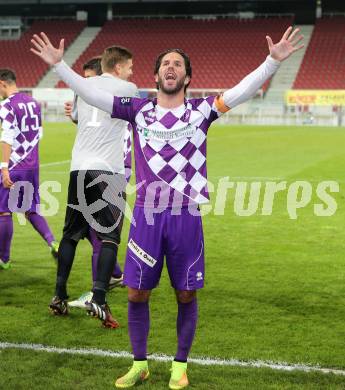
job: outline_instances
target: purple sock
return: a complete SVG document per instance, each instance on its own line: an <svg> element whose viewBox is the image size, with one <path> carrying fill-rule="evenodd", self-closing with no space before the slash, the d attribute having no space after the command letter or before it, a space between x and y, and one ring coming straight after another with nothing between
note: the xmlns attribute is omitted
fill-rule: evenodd
<svg viewBox="0 0 345 390"><path fill-rule="evenodd" d="M89 229L89 231L88 238L92 247L92 277L93 283L96 281L97 277L97 269L98 259L101 248L102 242L98 239L96 234L94 230L93 229Z"/></svg>
<svg viewBox="0 0 345 390"><path fill-rule="evenodd" d="M122 275L122 271L120 266L117 261L116 262L112 275L115 278L120 278Z"/></svg>
<svg viewBox="0 0 345 390"><path fill-rule="evenodd" d="M177 327L178 347L176 355L175 360L184 362L186 361L192 345L195 333L198 315L198 310L197 299L195 298L194 300L188 303L184 303L178 302L178 306Z"/></svg>
<svg viewBox="0 0 345 390"><path fill-rule="evenodd" d="M90 228L88 238L91 244L93 249L92 258L92 274L93 282L95 282L97 278L97 266L99 254L101 249L102 243L98 238L94 230ZM121 277L122 273L122 271L117 261L116 262L113 273L112 274L113 277L117 278Z"/></svg>
<svg viewBox="0 0 345 390"><path fill-rule="evenodd" d="M27 218L34 228L42 237L47 243L50 246L53 241L55 240L53 235L47 223L46 219L37 213L27 213Z"/></svg>
<svg viewBox="0 0 345 390"><path fill-rule="evenodd" d="M130 340L134 357L134 360L145 360L147 357L147 342L149 331L150 325L149 302L134 302L128 301L128 325Z"/></svg>
<svg viewBox="0 0 345 390"><path fill-rule="evenodd" d="M11 243L13 235L13 224L12 215L3 215L1 216L0 217L0 259L4 262L6 263L10 258L10 251Z"/></svg>
<svg viewBox="0 0 345 390"><path fill-rule="evenodd" d="M100 245L99 247L94 247L93 245L92 260L92 277L93 283L96 281L97 277L97 268L99 253L100 249Z"/></svg>

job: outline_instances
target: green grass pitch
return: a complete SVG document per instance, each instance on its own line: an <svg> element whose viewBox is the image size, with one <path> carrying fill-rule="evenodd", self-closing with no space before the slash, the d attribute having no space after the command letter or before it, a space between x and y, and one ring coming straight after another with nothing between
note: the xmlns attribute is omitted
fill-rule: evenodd
<svg viewBox="0 0 345 390"><path fill-rule="evenodd" d="M235 189L229 189L224 215L218 216L211 212L203 218L206 253L206 286L199 294L199 324L191 356L216 358L297 363L345 370L345 175L345 128L214 126L210 129L208 143L208 178L216 187L220 178L228 176L233 181L286 181L288 186L298 180L308 181L312 186L312 199L305 208L297 210L298 219L290 219L287 209L287 190L277 193L271 216L260 215L264 196L261 191L258 211L250 217L238 216L234 210ZM32 343L65 348L94 348L117 351L130 351L126 320L126 291L117 289L109 294L109 302L122 327L117 330L103 330L98 321L90 319L80 310L74 310L66 319L49 315L48 304L53 294L56 268L45 244L29 225L19 226L15 216L15 231L12 249L13 269L0 272L0 342ZM0 351L0 389L112 389L116 377L125 373L131 360L5 349ZM345 377L331 374L277 371L265 368L212 367L189 364L190 389L200 390L255 389L345 389ZM175 324L176 306L165 270L160 285L153 293L151 304L151 330L149 340L149 352L174 355L176 346ZM46 124L44 138L41 143L41 164L69 160L76 130L69 124ZM61 182L62 193L54 193L60 204L57 214L47 219L57 238L61 237L66 199L69 163L41 167L40 182L51 180ZM69 282L69 297L74 298L91 287L91 250L88 242L80 242ZM314 203L322 203L315 193L318 183L325 180L338 181L340 192L332 194L338 208L332 216L322 217L314 215ZM151 362L151 379L138 389L166 389L170 373L168 363ZM119 257L122 266L129 224L126 220ZM210 195L214 206L216 193Z"/></svg>

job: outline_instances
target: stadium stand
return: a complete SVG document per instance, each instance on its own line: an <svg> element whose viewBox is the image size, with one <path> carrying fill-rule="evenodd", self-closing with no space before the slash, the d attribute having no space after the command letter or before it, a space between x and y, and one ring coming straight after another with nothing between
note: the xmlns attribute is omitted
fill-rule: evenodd
<svg viewBox="0 0 345 390"><path fill-rule="evenodd" d="M26 32L22 34L19 40L0 40L0 52L4 54L0 59L0 67L5 67L13 69L17 75L17 85L20 87L35 87L39 81L47 71L49 67L45 64L36 56L29 52L30 44L30 40L33 34L43 31L48 33L52 40L53 44L57 44L62 35L65 39L65 47L69 46L82 30L85 26L85 22L67 20L63 21L48 21L35 21L32 25Z"/></svg>
<svg viewBox="0 0 345 390"><path fill-rule="evenodd" d="M70 65L74 64L79 57L95 38L95 37L101 29L101 27L85 27L64 52L64 61ZM41 79L37 85L37 88L51 88L57 84L59 80L56 73L51 68Z"/></svg>
<svg viewBox="0 0 345 390"><path fill-rule="evenodd" d="M186 51L191 57L193 68L192 88L227 88L235 84L248 73L254 69L263 61L267 54L267 44L264 36L269 33L274 41L280 39L282 31L294 22L292 17L271 17L242 20L236 19L202 20L174 19L126 19L110 21L106 23L101 31L73 66L77 72L81 72L82 64L93 56L101 54L103 48L114 45L121 45L129 48L134 53L134 76L133 81L141 88L154 88L153 70L154 62L157 54L168 48L178 47ZM61 88L64 83L58 83Z"/></svg>
<svg viewBox="0 0 345 390"><path fill-rule="evenodd" d="M345 16L335 16L333 17L327 17L317 20L311 40L293 86L294 89L345 89Z"/></svg>

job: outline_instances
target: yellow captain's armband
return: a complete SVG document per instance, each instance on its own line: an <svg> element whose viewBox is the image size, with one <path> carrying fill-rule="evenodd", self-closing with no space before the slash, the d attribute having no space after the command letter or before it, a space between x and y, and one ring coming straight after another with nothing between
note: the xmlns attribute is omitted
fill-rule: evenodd
<svg viewBox="0 0 345 390"><path fill-rule="evenodd" d="M217 110L222 113L225 113L231 109L224 103L224 100L223 95L218 95L215 99L214 103Z"/></svg>

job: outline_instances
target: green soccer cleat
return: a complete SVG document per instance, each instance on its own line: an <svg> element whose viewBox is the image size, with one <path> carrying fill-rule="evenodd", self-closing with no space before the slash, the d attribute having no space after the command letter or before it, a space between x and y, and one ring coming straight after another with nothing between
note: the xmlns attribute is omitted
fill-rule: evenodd
<svg viewBox="0 0 345 390"><path fill-rule="evenodd" d="M142 382L148 379L149 375L148 364L147 360L143 361L134 361L133 364L128 373L121 377L117 379L115 383L115 387L120 388L128 388L132 387L138 383Z"/></svg>
<svg viewBox="0 0 345 390"><path fill-rule="evenodd" d="M187 371L187 363L185 363L173 361L172 364L171 373L171 377L169 383L169 388L173 390L177 390L182 389L188 386L189 384L186 371Z"/></svg>
<svg viewBox="0 0 345 390"><path fill-rule="evenodd" d="M68 306L71 307L84 309L88 308L87 307L86 303L91 302L93 295L94 294L90 291L91 292L87 292L81 295L78 299L68 302Z"/></svg>
<svg viewBox="0 0 345 390"><path fill-rule="evenodd" d="M53 256L54 260L57 260L58 258L58 252L59 246L59 242L55 241L53 241L49 247L50 249L51 255Z"/></svg>
<svg viewBox="0 0 345 390"><path fill-rule="evenodd" d="M4 262L4 261L0 259L0 270L6 270L10 269L12 265L11 264L10 260L6 262Z"/></svg>

